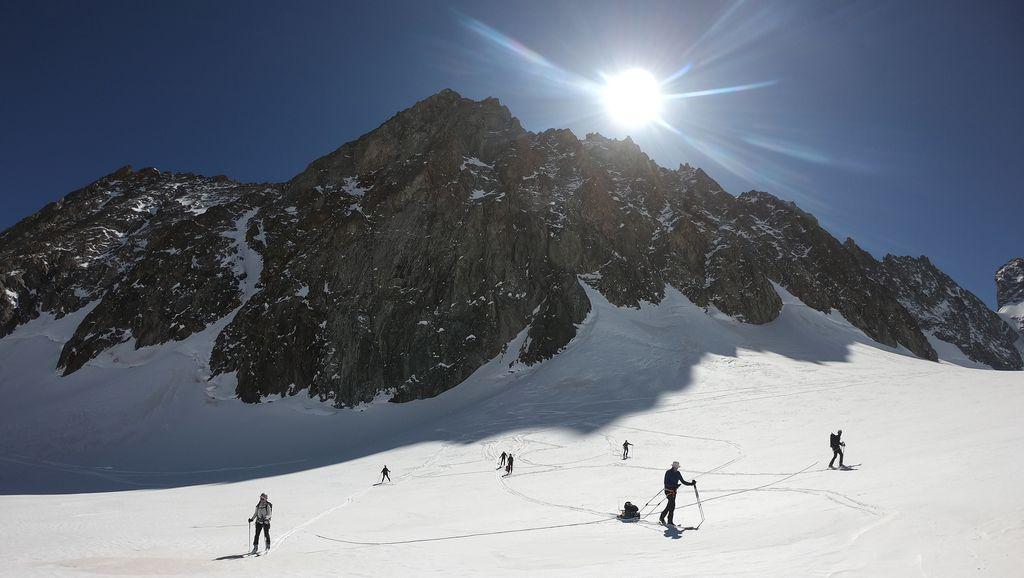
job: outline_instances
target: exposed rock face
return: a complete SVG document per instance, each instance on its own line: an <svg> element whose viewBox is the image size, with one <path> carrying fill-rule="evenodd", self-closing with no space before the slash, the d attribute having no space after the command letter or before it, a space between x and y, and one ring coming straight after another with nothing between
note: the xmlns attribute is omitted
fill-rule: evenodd
<svg viewBox="0 0 1024 578"><path fill-rule="evenodd" d="M1020 335L1024 336L1024 258L1013 258L998 270L995 277L997 288L997 305L1000 314Z"/></svg>
<svg viewBox="0 0 1024 578"><path fill-rule="evenodd" d="M134 338L136 347L182 338L217 323L218 334L209 365L212 374L236 372L238 396L252 402L266 395L305 393L352 406L386 391L395 402L432 396L456 385L525 331L517 360L530 364L554 355L572 339L591 306L580 283L590 283L616 305L636 307L641 301L658 302L671 284L700 306L713 307L751 324L775 320L782 306L773 281L822 312L836 309L872 338L931 360L936 357L916 318L880 275L885 268L851 242L841 244L797 206L758 191L732 197L701 170L685 165L671 171L655 164L631 140L617 141L592 134L581 140L565 129L529 134L497 100L472 101L445 90L394 116L374 131L321 158L284 185L242 185L226 179L124 169L66 197L0 235L0 298L0 336L43 311L59 315L99 299L61 355L60 366L71 373L109 346Z"/></svg>
<svg viewBox="0 0 1024 578"><path fill-rule="evenodd" d="M208 326L240 305L239 288L245 277L234 265L236 244L231 237L240 218L255 206L263 204L273 187L241 185L223 177L211 178L146 169L135 172L127 166L41 210L0 235L0 285L7 296L6 307L0 307L0 336L44 311L59 317L94 300L99 300L63 350L58 364L68 374L105 349L134 338L137 348L183 338Z"/></svg>
<svg viewBox="0 0 1024 578"><path fill-rule="evenodd" d="M924 256L917 258L887 255L875 270L875 277L892 290L900 301L916 320L921 329L944 341L955 345L972 360L1003 370L1020 370L1024 364L1014 344L1017 337L1001 318L972 293L960 287L949 277L935 266Z"/></svg>

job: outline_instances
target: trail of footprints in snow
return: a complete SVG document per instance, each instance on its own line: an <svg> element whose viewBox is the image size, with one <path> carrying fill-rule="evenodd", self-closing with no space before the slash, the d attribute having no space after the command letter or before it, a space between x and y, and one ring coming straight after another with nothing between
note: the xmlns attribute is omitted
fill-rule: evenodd
<svg viewBox="0 0 1024 578"><path fill-rule="evenodd" d="M518 478L527 475L540 475L562 470L609 467L605 464L575 465L603 457L604 453L574 461L551 464L536 462L528 457L539 452L565 449L563 445L528 438L525 434L514 434L511 444L498 439L481 443L481 453L488 462L495 463L499 455L496 449L499 445L510 450L517 458L517 463L525 463L547 469L519 474ZM713 405L717 402L751 401L789 395L800 395L850 387L850 383L844 379L820 383L815 387L795 391L789 390L779 393L772 391L786 389L782 387L745 387L723 393L719 392L671 405L653 413L669 413ZM844 494L830 490L782 487L766 488L745 488L736 492L754 491L795 492L822 497L840 505L882 517L882 511L875 506L855 500ZM725 444L734 448L740 455L698 475L749 476L772 476L792 474L761 472L749 473L719 471L744 458L741 446L733 441L623 426L617 428ZM470 475L489 471L450 473L451 468L476 462L468 461L439 465L441 472L431 470L450 445L445 443L414 470L419 473L396 477L395 484L408 479L426 479L454 475ZM554 503L529 496L511 487L508 478L497 473L496 479L503 491L522 499L536 504L605 517L616 514L572 505ZM290 536L331 513L350 504L369 489L364 489L349 495L343 503L328 509L283 534L278 540L278 548ZM734 399L753 390L764 390L767 395L753 398ZM576 409L587 406L634 400L606 400L575 405ZM611 448L610 453L617 455L617 442L613 443L610 435L602 434ZM661 469L625 464L614 464L612 466L651 470ZM529 443L550 446L542 449L527 449ZM517 417L497 421L495 424L517 422ZM531 435L541 434L553 428L530 431ZM593 412L577 413L592 418ZM547 405L542 402L533 402L531 406ZM563 417L573 417L562 413Z"/></svg>

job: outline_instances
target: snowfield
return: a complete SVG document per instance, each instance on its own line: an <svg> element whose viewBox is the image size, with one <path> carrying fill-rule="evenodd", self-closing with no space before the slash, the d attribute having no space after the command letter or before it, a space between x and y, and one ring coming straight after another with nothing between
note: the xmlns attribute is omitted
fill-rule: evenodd
<svg viewBox="0 0 1024 578"><path fill-rule="evenodd" d="M350 411L295 397L252 406L231 399L231 375L208 382L206 362L217 325L185 341L136 351L128 344L107 352L73 375L60 379L53 368L61 347L85 310L58 321L43 315L0 341L0 538L5 559L0 574L14 576L91 575L471 575L1014 576L1024 561L1024 468L1014 459L1024 437L1024 375L927 362L876 344L837 315L816 313L785 292L781 318L764 326L745 325L714 311L703 311L671 289L661 305L619 310L588 288L594 307L575 340L557 357L532 367L511 365L524 336L459 387L434 399L398 405L378 402ZM700 529L671 531L657 525L657 511L635 525L613 519L624 501L658 503L663 471L678 459L687 479L696 476L706 518ZM248 558L247 521L262 490L274 504L271 554ZM850 471L828 471L828 433L843 428ZM701 521L690 488L681 488L676 522L688 527ZM516 456L514 474L502 478L496 461L503 450ZM393 482L375 485L385 464ZM634 443L629 460L621 460L621 444Z"/></svg>

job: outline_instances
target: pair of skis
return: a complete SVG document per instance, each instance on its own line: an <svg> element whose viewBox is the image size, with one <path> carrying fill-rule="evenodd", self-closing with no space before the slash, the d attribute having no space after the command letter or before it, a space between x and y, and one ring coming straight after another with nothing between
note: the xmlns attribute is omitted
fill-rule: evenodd
<svg viewBox="0 0 1024 578"><path fill-rule="evenodd" d="M704 523L705 519L701 501L699 495L696 485L694 485L693 488L695 495L696 500L701 517L701 521L696 526L684 527L683 530L699 530L700 526Z"/></svg>
<svg viewBox="0 0 1024 578"><path fill-rule="evenodd" d="M268 554L270 550L269 546L265 548L262 553L258 552L257 547L254 545L252 550L241 556L244 557L257 557ZM248 525L247 544L251 543L252 523L251 520Z"/></svg>

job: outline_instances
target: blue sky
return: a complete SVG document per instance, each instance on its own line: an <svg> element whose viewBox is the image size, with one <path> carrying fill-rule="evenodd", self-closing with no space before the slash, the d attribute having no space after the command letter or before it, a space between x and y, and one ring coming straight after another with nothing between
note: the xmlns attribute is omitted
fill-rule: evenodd
<svg viewBox="0 0 1024 578"><path fill-rule="evenodd" d="M1019 2L705 2L618 2L377 2L367 5L343 2L3 2L0 24L0 58L3 83L0 112L0 227L6 227L63 195L125 164L230 176L242 181L284 181L317 157L375 127L397 111L447 86L471 98L499 97L530 131L565 126L582 136L589 132L631 137L659 163L673 168L684 161L702 167L733 194L757 188L797 202L840 238L851 236L874 254L925 254L965 287L994 304L993 271L1010 258L1024 254L1024 194L1020 174L1024 148L1023 4ZM581 87L632 66L648 69L677 94L762 83L762 88L674 100L664 109L665 124L627 131L606 117L595 94Z"/></svg>

